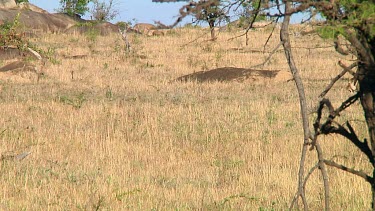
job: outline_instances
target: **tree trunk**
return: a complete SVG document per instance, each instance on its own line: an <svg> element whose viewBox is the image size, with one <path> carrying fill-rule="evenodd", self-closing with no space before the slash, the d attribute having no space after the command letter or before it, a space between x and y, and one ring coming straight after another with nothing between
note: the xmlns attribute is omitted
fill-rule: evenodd
<svg viewBox="0 0 375 211"><path fill-rule="evenodd" d="M303 126L304 136L304 140L303 144L302 149L300 164L298 176L298 188L296 201L300 196L303 202L304 210L307 211L308 207L307 201L305 196L305 192L303 184L304 176L304 167L309 140L310 133L309 128L308 114L307 110L307 106L304 88L303 82L298 69L295 64L291 48L290 40L289 35L289 26L291 15L285 15L280 33L280 39L284 48L284 52L291 72L296 85L299 97L300 103L301 115ZM290 2L285 2L285 14L288 14L290 9L292 8ZM290 208L292 210L295 202L296 202L294 199Z"/></svg>
<svg viewBox="0 0 375 211"><path fill-rule="evenodd" d="M367 125L368 129L369 138L368 143L372 146L369 146L371 150L373 158L375 155L375 67L369 67L364 65L360 65L358 71L360 74L358 78L360 86L360 99ZM372 198L372 210L375 210L375 178L374 180L375 174L375 163L371 163L373 167L373 173L371 182Z"/></svg>
<svg viewBox="0 0 375 211"><path fill-rule="evenodd" d="M211 34L211 39L213 42L216 38L215 31L215 26L214 21L209 21L209 25Z"/></svg>

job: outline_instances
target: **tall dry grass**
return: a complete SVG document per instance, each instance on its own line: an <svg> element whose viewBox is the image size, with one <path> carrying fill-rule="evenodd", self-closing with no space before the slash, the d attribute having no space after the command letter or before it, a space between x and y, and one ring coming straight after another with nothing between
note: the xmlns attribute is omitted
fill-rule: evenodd
<svg viewBox="0 0 375 211"><path fill-rule="evenodd" d="M45 34L31 41L57 55L45 68L45 75L39 82L1 81L0 103L0 135L2 155L32 152L23 161L1 160L0 174L1 186L0 209L9 210L229 210L286 210L296 190L298 165L303 135L300 120L298 97L293 82L268 83L186 83L172 82L179 76L197 71L226 66L249 67L263 62L269 54L261 52L270 30L250 32L251 45L245 46L244 37L227 41L241 32L221 32L216 42L209 42L209 33L203 29L186 28L173 30L164 37L150 37L130 35L134 53L126 53L120 36L99 37L94 34L82 35ZM297 65L302 72L310 106L314 106L318 95L329 80L341 71L337 64L338 59L348 63L350 59L335 53L331 42L322 40L314 36L294 37L293 42ZM332 210L365 210L370 208L370 188L363 180L334 169L329 169ZM334 135L320 140L326 157L367 172L371 169L364 156L347 141ZM307 199L312 210L321 210L323 206L322 180L319 172L315 172L307 185ZM362 139L367 135L363 115L358 105L353 105L339 120L350 119ZM328 96L336 106L350 95L344 82L338 82ZM263 69L289 70L281 49L273 56ZM265 51L270 52L279 42L278 34L274 33ZM308 153L308 168L315 164L316 156L313 151ZM71 55L88 55L80 59L71 59ZM203 37L194 42L186 44L205 33Z"/></svg>

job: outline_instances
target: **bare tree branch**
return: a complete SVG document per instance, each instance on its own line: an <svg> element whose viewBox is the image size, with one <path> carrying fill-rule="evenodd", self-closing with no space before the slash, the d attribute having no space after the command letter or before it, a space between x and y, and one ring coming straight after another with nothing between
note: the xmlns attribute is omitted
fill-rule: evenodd
<svg viewBox="0 0 375 211"><path fill-rule="evenodd" d="M188 45L198 40L203 37L208 33L206 32L203 33L194 39L180 46L181 47L187 46Z"/></svg>
<svg viewBox="0 0 375 211"><path fill-rule="evenodd" d="M317 113L317 117L315 121L314 126L315 134L313 140L313 147L316 142L317 136L321 134L330 134L332 133L339 134L346 138L350 141L360 150L366 155L372 165L374 166L375 161L370 148L366 140L362 142L359 139L354 130L347 120L346 125L348 127L349 131L343 126L333 121L340 113L359 99L360 94L358 93L349 98L341 104L341 106L335 110L332 105L328 99L322 99L318 108ZM329 110L329 115L326 121L322 125L320 122L322 115L322 111L325 105Z"/></svg>
<svg viewBox="0 0 375 211"><path fill-rule="evenodd" d="M324 192L325 200L324 198L325 206L325 210L328 211L330 208L330 199L329 201L330 196L328 176L327 170L324 161L323 152L319 144L320 143L315 143L315 146L319 162L318 162L321 173L323 178Z"/></svg>
<svg viewBox="0 0 375 211"><path fill-rule="evenodd" d="M263 52L264 52L267 45L272 36L275 29L276 29L279 18L278 16L275 21L276 25L275 23L270 34L267 39L265 45L264 43Z"/></svg>
<svg viewBox="0 0 375 211"><path fill-rule="evenodd" d="M304 210L307 211L308 207L307 201L305 195L305 190L303 185L304 183L303 178L304 180L304 168L307 150L310 135L307 108L306 100L303 83L301 77L297 68L294 61L292 52L291 47L289 35L289 23L291 18L290 11L293 9L290 2L285 2L285 16L282 25L281 29L280 36L281 41L284 48L285 54L289 67L294 79L297 89L299 96L301 113L302 123L303 121L304 138L298 176L298 194L301 198L304 206ZM290 206L291 211L295 205L295 201Z"/></svg>
<svg viewBox="0 0 375 211"><path fill-rule="evenodd" d="M347 69L347 73L348 72L352 75L354 76L355 74L356 73L352 70L353 68L358 66L358 62L356 62L352 64L349 66L347 66L340 61L338 63L340 67L342 67L344 70Z"/></svg>
<svg viewBox="0 0 375 211"><path fill-rule="evenodd" d="M271 58L278 49L282 44L282 42L280 42L270 53L269 55L264 62L261 63L253 66L250 68L255 68L257 67L264 66Z"/></svg>
<svg viewBox="0 0 375 211"><path fill-rule="evenodd" d="M337 168L350 173L363 178L366 181L370 183L374 179L362 171L354 170L356 169L345 167L347 166L342 165L330 160L323 160L323 162L327 165Z"/></svg>
<svg viewBox="0 0 375 211"><path fill-rule="evenodd" d="M319 98L323 98L333 86L335 83L349 71L358 65L355 63L354 63L348 67L344 66L341 62L340 60L339 62L339 64L342 68L343 66L343 71L334 78L332 79L330 83L325 89L319 96Z"/></svg>
<svg viewBox="0 0 375 211"><path fill-rule="evenodd" d="M315 170L319 167L319 163L316 164L316 165L311 168L304 179L303 185L303 189L307 188L306 187L307 182L309 178ZM299 192L297 191L294 196L291 203L293 205L297 202L299 196ZM288 210L292 210L293 207L289 207L291 208Z"/></svg>

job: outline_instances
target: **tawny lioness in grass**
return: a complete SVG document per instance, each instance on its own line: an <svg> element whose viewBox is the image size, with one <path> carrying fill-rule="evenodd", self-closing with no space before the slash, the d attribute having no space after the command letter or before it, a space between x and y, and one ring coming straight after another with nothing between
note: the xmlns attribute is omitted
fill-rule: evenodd
<svg viewBox="0 0 375 211"><path fill-rule="evenodd" d="M141 34L148 35L149 31L151 30L155 30L156 28L157 27L152 24L144 23L140 23L136 24L133 28L135 31Z"/></svg>

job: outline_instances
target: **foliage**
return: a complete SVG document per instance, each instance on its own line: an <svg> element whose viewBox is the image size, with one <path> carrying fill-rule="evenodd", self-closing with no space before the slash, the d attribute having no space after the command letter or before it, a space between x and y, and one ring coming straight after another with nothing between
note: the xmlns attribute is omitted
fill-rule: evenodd
<svg viewBox="0 0 375 211"><path fill-rule="evenodd" d="M197 2L192 1L187 5L186 5L180 9L180 18L176 21L175 25L188 15L192 15L194 18L193 23L198 23L203 22L208 23L211 33L211 39L215 41L216 37L214 27L218 24L224 21L229 22L230 19L225 8L224 2L227 2L223 0L210 1L204 0L200 0Z"/></svg>
<svg viewBox="0 0 375 211"><path fill-rule="evenodd" d="M30 2L27 0L16 0L15 2L18 4L24 2Z"/></svg>
<svg viewBox="0 0 375 211"><path fill-rule="evenodd" d="M204 22L208 23L211 28L223 21L225 21L229 22L229 17L225 11L223 3L225 2L223 1L209 1L201 0L197 2L192 2L188 5L187 5L182 8L181 7L180 13L183 13L193 15L195 19L193 22Z"/></svg>
<svg viewBox="0 0 375 211"><path fill-rule="evenodd" d="M128 29L129 28L133 26L131 25L133 25L131 21L123 22L125 21L120 21L115 24L119 27L119 29L123 31L124 30Z"/></svg>
<svg viewBox="0 0 375 211"><path fill-rule="evenodd" d="M89 11L88 4L89 4L91 0L60 0L60 7L59 11L67 14L73 17L78 14L79 15L83 15L87 12Z"/></svg>
<svg viewBox="0 0 375 211"><path fill-rule="evenodd" d="M114 19L119 13L119 11L115 9L115 6L113 0L109 0L109 2L107 3L102 1L96 0L94 0L92 1L93 5L90 12L91 12L93 18L98 21L110 21Z"/></svg>
<svg viewBox="0 0 375 211"><path fill-rule="evenodd" d="M77 95L71 96L66 95L58 96L58 101L64 104L73 106L74 108L79 109L83 106L83 104L86 100L85 93L82 92Z"/></svg>
<svg viewBox="0 0 375 211"><path fill-rule="evenodd" d="M245 24L246 25L250 24L248 23L257 11L258 13L255 20L256 21L263 21L270 17L268 17L264 10L260 11L257 10L258 4L261 4L260 7L266 8L267 6L266 4L262 3L262 1L257 2L255 1L245 1L239 5L242 10L241 10L239 15L240 17L240 22Z"/></svg>
<svg viewBox="0 0 375 211"><path fill-rule="evenodd" d="M321 5L318 9L320 13L327 21L327 25L320 27L319 32L324 37L331 37L326 35L327 33L336 34L340 34L347 38L346 29L354 29L355 31L359 31L363 34L368 38L373 38L375 35L375 27L374 23L375 17L375 4L371 2L359 0L346 0L344 1L340 1L341 4L336 5L331 11L323 9L328 5ZM338 12L331 12L336 11Z"/></svg>
<svg viewBox="0 0 375 211"><path fill-rule="evenodd" d="M25 40L24 34L21 29L21 24L19 20L20 16L20 13L18 13L12 22L5 21L4 24L0 25L0 44L3 46L16 46L18 49L23 50L28 45L27 40Z"/></svg>

